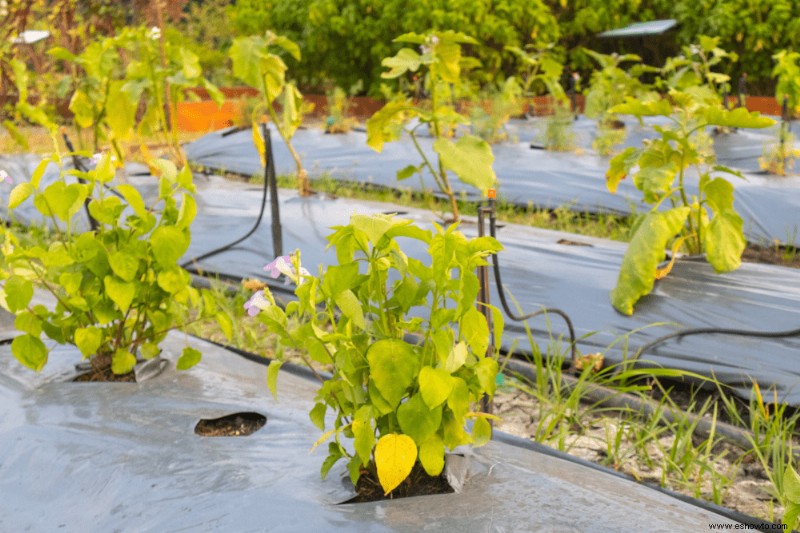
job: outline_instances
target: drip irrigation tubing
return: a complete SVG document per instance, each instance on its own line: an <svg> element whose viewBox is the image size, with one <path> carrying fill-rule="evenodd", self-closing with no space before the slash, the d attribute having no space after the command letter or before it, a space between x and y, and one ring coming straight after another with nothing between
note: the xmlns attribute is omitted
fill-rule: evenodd
<svg viewBox="0 0 800 533"><path fill-rule="evenodd" d="M270 137L265 127L264 129L265 153L264 181L260 209L256 221L250 230L240 238L232 242L214 249L199 256L190 259L180 265L180 267L197 274L203 274L199 269L189 269L190 265L222 253L231 249L253 235L260 225L265 213L268 193L270 187L270 183L276 181L271 179L274 175L274 161ZM273 192L274 203L277 203L274 190ZM273 233L273 240L275 236Z"/></svg>
<svg viewBox="0 0 800 533"><path fill-rule="evenodd" d="M657 338L641 347L636 353L632 359L636 361L639 357L658 345L663 343L671 339L694 335L707 334L714 334L743 336L759 338L780 338L800 336L800 328L789 330L771 332L767 331L743 330L724 328L692 328L664 335Z"/></svg>
<svg viewBox="0 0 800 533"><path fill-rule="evenodd" d="M502 307L506 314L513 320L519 322L524 322L539 315L550 314L554 314L563 318L567 326L569 332L571 361L574 363L576 359L576 338L573 324L568 314L561 309L544 307L536 311L526 314L518 315L512 311L505 295L505 289L502 280L499 262L497 254L493 252L492 257L492 265L497 289ZM489 209L490 233L491 237L496 238L496 216L494 200L490 198L489 203Z"/></svg>

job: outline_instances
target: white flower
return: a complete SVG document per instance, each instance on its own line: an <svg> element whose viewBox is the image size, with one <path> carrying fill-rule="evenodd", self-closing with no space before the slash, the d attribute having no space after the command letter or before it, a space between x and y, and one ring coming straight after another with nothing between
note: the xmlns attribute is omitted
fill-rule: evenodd
<svg viewBox="0 0 800 533"><path fill-rule="evenodd" d="M153 26L149 31L148 33L148 37L152 40L159 40L161 37L161 31L159 27L157 26Z"/></svg>
<svg viewBox="0 0 800 533"><path fill-rule="evenodd" d="M265 296L263 290L260 290L253 294L249 300L243 306L249 316L253 317L259 314L263 310L268 309L272 304Z"/></svg>
<svg viewBox="0 0 800 533"><path fill-rule="evenodd" d="M5 183L10 184L14 183L10 175L4 170L0 170L0 183Z"/></svg>

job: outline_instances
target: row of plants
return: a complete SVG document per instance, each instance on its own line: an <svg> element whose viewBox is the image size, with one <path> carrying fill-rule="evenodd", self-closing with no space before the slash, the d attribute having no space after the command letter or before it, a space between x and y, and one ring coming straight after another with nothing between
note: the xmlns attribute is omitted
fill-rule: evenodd
<svg viewBox="0 0 800 533"><path fill-rule="evenodd" d="M330 238L340 263L314 276L300 268L299 255L268 266L295 279L298 300L281 310L264 288L247 303L286 346L300 351L316 362L333 365L335 378L324 382L311 418L324 428L325 411L332 409L337 420L321 441L332 438L322 472L344 457L354 483L365 473L375 474L387 494L403 480L417 461L429 475L441 472L445 448L489 439L487 415L470 410L476 400L493 394L498 362L486 356L489 334L487 318L474 307L478 283L472 271L500 248L493 239L468 240L452 226L432 234L398 219L356 216ZM91 171L62 171L60 180L39 190L42 168L11 192L9 204L13 209L30 197L41 216L48 217L58 238L53 244L28 246L9 233L3 296L8 309L18 314L18 328L25 333L11 345L16 357L30 368L41 369L48 357L41 335L76 344L84 355L119 374L132 368L137 354L152 358L167 329L183 326L176 319L190 307L201 308L200 318L215 317L225 329L232 327L210 300L188 286L188 276L175 264L189 245L188 227L194 214L190 173L162 161L151 161L160 178L160 209L157 216L130 187L110 184L114 167L109 154ZM675 202L672 211L647 213L637 229L619 280L634 280L632 290L618 289L613 303L627 313L657 271L655 258L682 226L689 229L681 242L693 241L727 269L740 253L741 220L732 209L732 188L726 180L706 174L698 198L688 198L682 184L686 168L705 164L700 133L705 126L743 127L767 124L744 110L724 111L714 89L719 79L708 71L697 81L694 64L676 65L675 81L666 99L632 99L610 112L671 117L676 127L658 129L662 137L640 149L626 150L612 162L611 187L629 172L650 203ZM377 149L397 138L404 127L413 140L420 124L429 127L438 159L431 162L420 148L422 163L403 170L401 178L427 169L450 200L454 220L459 217L448 172L484 191L494 183L491 146L469 133L451 140L454 131L470 122L446 96L448 87L462 78L462 47L478 45L473 38L452 31L402 35L397 41L417 45L384 60L389 79L424 71L431 107L399 95L368 123L369 144ZM286 64L269 46L296 51L292 42L268 33L264 38L246 38L233 43L234 74L261 90L265 109L278 128L296 129L300 94L285 81ZM397 247L396 237L415 239L429 246L430 266L409 258ZM35 281L59 300L54 311L31 304ZM84 205L99 227L76 236L71 222ZM182 368L196 363L200 354L188 347L177 364ZM267 375L274 390L281 359L280 350ZM412 306L428 305L428 321L408 314ZM404 333L414 333L427 341L420 346L406 342ZM284 102L281 121L271 104L282 95ZM341 437L354 439L355 454L340 442ZM169 108L156 100L153 113L167 113ZM18 109L37 119L25 100ZM501 334L502 316L495 312L493 322ZM464 429L467 418L474 420L471 434ZM254 141L263 143L254 124ZM167 132L168 120L162 119L159 127ZM93 123L105 119L92 111ZM79 56L63 55L69 61L78 62ZM706 51L716 58L716 46ZM299 183L305 179L298 165Z"/></svg>

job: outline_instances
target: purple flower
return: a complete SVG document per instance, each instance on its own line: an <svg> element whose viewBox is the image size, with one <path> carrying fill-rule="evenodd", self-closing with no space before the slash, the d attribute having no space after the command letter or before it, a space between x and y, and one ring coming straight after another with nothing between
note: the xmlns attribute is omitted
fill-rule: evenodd
<svg viewBox="0 0 800 533"><path fill-rule="evenodd" d="M286 276L293 274L293 269L290 256L284 255L276 258L276 259L264 266L263 270L270 273L269 274L273 279L277 279L281 274L288 275Z"/></svg>
<svg viewBox="0 0 800 533"><path fill-rule="evenodd" d="M263 289L254 293L248 301L243 306L249 316L253 317L259 314L260 311L268 309L273 304L265 297Z"/></svg>
<svg viewBox="0 0 800 533"><path fill-rule="evenodd" d="M0 170L0 182L1 182L9 184L13 184L13 181L10 175L4 170Z"/></svg>
<svg viewBox="0 0 800 533"><path fill-rule="evenodd" d="M287 284L290 280L296 284L300 283L300 278L310 276L310 272L301 266L299 270L299 276L296 272L290 256L284 255L285 256L280 256L265 266L263 270L268 273L274 279L278 278L281 274L287 277Z"/></svg>

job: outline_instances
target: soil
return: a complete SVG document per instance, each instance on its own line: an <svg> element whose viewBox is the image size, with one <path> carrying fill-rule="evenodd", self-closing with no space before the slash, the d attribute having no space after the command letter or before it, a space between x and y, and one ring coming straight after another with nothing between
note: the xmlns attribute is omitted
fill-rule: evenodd
<svg viewBox="0 0 800 533"><path fill-rule="evenodd" d="M800 250L792 246L762 246L749 244L744 251L741 259L746 262L763 263L790 267L795 268L800 268Z"/></svg>
<svg viewBox="0 0 800 533"><path fill-rule="evenodd" d="M250 412L241 412L214 419L203 419L198 422L195 428L195 433L201 436L211 437L230 436L248 436L254 433L263 427L267 421L266 417L258 413Z"/></svg>
<svg viewBox="0 0 800 533"><path fill-rule="evenodd" d="M630 439L622 438L618 450L612 450L613 442L621 430L627 436L633 428L624 415L619 417L610 412L597 411L588 414L583 406L562 421L570 427L554 430L549 439L537 439L537 429L547 424L548 412L524 391L506 387L495 396L494 411L501 419L497 426L498 430L527 439L536 440L576 457L608 467L628 475L635 481L667 488L694 498L715 502L711 479L714 474L732 480L726 484L718 481L716 503L750 516L772 521L782 516L783 510L773 496L773 488L759 462L750 454L746 454L740 449L724 442L714 445L712 456L700 458L695 468L686 472L683 480L677 479L674 471L666 475L662 468L674 459L668 456L675 440L675 434L664 431L645 444L644 454ZM699 447L701 440L695 435L693 444Z"/></svg>
<svg viewBox="0 0 800 533"><path fill-rule="evenodd" d="M132 371L128 373L119 375L113 373L111 366L111 360L110 356L101 357L97 356L91 359L91 367L88 372L79 375L72 381L77 382L136 382L135 373Z"/></svg>
<svg viewBox="0 0 800 533"><path fill-rule="evenodd" d="M408 478L386 496L379 482L376 474L370 469L362 469L356 488L357 496L343 503L359 503L417 496L454 493L454 491L447 481L444 472L438 476L429 476L418 461Z"/></svg>

